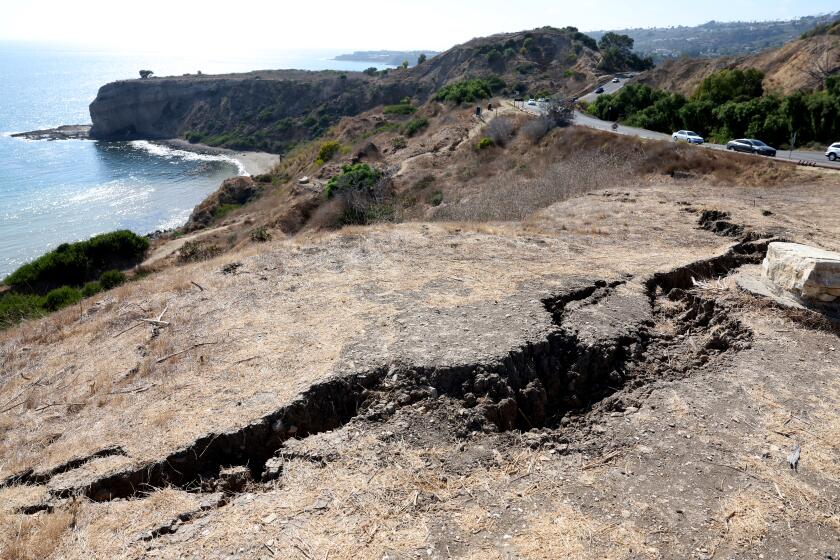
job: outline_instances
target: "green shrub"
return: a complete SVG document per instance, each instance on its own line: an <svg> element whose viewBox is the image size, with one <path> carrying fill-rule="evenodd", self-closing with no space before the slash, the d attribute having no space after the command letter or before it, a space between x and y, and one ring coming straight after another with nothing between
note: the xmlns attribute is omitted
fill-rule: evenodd
<svg viewBox="0 0 840 560"><path fill-rule="evenodd" d="M379 73L376 67L370 67L364 70L363 69L363 73L369 76L375 76Z"/></svg>
<svg viewBox="0 0 840 560"><path fill-rule="evenodd" d="M214 220L218 220L222 219L235 210L241 207L241 204L231 203L226 204L221 204L215 207L212 214Z"/></svg>
<svg viewBox="0 0 840 560"><path fill-rule="evenodd" d="M92 281L85 284L81 291L83 297L87 298L92 296L104 290L98 281Z"/></svg>
<svg viewBox="0 0 840 560"><path fill-rule="evenodd" d="M30 294L6 293L0 296L0 329L4 329L12 326L25 319L39 316L43 314L42 306L44 297Z"/></svg>
<svg viewBox="0 0 840 560"><path fill-rule="evenodd" d="M126 277L124 273L115 269L104 272L99 279L99 283L104 290L109 290L124 283L126 281Z"/></svg>
<svg viewBox="0 0 840 560"><path fill-rule="evenodd" d="M18 292L33 293L43 293L63 285L80 286L86 282L97 278L105 270L133 266L141 261L149 245L148 240L126 230L93 236L90 240L60 245L54 250L20 267L5 279L5 283Z"/></svg>
<svg viewBox="0 0 840 560"><path fill-rule="evenodd" d="M316 161L316 163L320 162L319 166L333 159L333 157L341 151L342 147L338 141L331 140L321 143Z"/></svg>
<svg viewBox="0 0 840 560"><path fill-rule="evenodd" d="M452 102L457 104L474 102L492 97L494 91L499 91L505 87L504 82L499 78L494 76L486 79L468 79L444 86L437 91L434 97L435 100Z"/></svg>
<svg viewBox="0 0 840 560"><path fill-rule="evenodd" d="M265 226L261 226L252 230L249 234L250 239L255 242L266 242L270 240L272 236L268 230Z"/></svg>
<svg viewBox="0 0 840 560"><path fill-rule="evenodd" d="M327 197L331 197L336 193L342 191L349 191L353 190L370 192L382 177L382 173L365 163L359 163L344 165L340 174L333 177L328 181L325 187L325 193Z"/></svg>
<svg viewBox="0 0 840 560"><path fill-rule="evenodd" d="M60 309L79 302L82 298L82 294L80 290L67 286L63 286L48 292L44 298L43 303L44 309L51 311L56 311Z"/></svg>
<svg viewBox="0 0 840 560"><path fill-rule="evenodd" d="M411 120L404 127L403 132L406 136L411 137L427 127L429 123L427 118L423 117L419 117Z"/></svg>
<svg viewBox="0 0 840 560"><path fill-rule="evenodd" d="M492 139L487 137L482 137L484 138L481 138L477 145L478 150L483 150L491 147L495 144L494 143Z"/></svg>
<svg viewBox="0 0 840 560"><path fill-rule="evenodd" d="M417 109L408 103L401 103L399 104L384 106L383 113L387 115L409 115L414 113Z"/></svg>
<svg viewBox="0 0 840 560"><path fill-rule="evenodd" d="M407 142L405 138L400 135L392 140L391 144L394 149L397 150L403 149L407 147Z"/></svg>
<svg viewBox="0 0 840 560"><path fill-rule="evenodd" d="M185 134L185 138L188 142L193 143L200 143L206 138L206 134L201 132L195 131L190 131Z"/></svg>
<svg viewBox="0 0 840 560"><path fill-rule="evenodd" d="M443 193L438 190L433 193L429 198L429 204L433 206L438 206L442 203L443 199Z"/></svg>

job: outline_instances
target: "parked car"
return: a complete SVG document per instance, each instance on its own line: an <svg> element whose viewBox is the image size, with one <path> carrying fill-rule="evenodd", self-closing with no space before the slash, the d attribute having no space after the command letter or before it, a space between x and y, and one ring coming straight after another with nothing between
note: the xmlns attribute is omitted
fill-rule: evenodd
<svg viewBox="0 0 840 560"><path fill-rule="evenodd" d="M599 87L595 90L595 94L601 94L605 91L603 87Z"/></svg>
<svg viewBox="0 0 840 560"><path fill-rule="evenodd" d="M700 136L694 132L686 130L681 130L672 134L672 140L675 142L686 142L692 144L704 144L705 141L703 137Z"/></svg>
<svg viewBox="0 0 840 560"><path fill-rule="evenodd" d="M620 83L620 78L616 77L614 79L613 77L612 83Z"/></svg>
<svg viewBox="0 0 840 560"><path fill-rule="evenodd" d="M754 139L737 139L727 143L726 148L733 151L749 153L772 157L776 157L776 149L767 145L762 141Z"/></svg>
<svg viewBox="0 0 840 560"><path fill-rule="evenodd" d="M527 105L532 106L536 106L537 104L536 100L535 100L532 98L527 101Z"/></svg>
<svg viewBox="0 0 840 560"><path fill-rule="evenodd" d="M831 161L837 161L840 157L840 142L830 145L825 154L827 158Z"/></svg>

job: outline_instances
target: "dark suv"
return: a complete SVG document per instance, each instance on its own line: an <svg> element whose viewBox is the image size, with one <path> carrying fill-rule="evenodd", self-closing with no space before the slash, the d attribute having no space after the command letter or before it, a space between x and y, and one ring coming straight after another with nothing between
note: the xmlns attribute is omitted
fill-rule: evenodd
<svg viewBox="0 0 840 560"><path fill-rule="evenodd" d="M749 153L772 157L776 157L776 149L767 145L760 140L752 139L737 139L727 143L726 148L733 151Z"/></svg>

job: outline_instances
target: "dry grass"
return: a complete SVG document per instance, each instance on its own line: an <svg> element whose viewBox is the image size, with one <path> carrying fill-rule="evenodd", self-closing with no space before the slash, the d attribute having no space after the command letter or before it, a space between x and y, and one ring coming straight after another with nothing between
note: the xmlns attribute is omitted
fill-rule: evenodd
<svg viewBox="0 0 840 560"><path fill-rule="evenodd" d="M56 549L64 537L75 523L78 506L72 506L67 510L60 510L53 513L43 513L32 516L27 516L11 514L0 514L0 560L42 560L50 556Z"/></svg>
<svg viewBox="0 0 840 560"><path fill-rule="evenodd" d="M723 502L717 518L725 527L725 533L724 542L732 543L753 545L761 541L767 534L769 530L771 517L769 500L765 496L747 491L740 491L730 496Z"/></svg>
<svg viewBox="0 0 840 560"><path fill-rule="evenodd" d="M606 186L619 189L627 185L627 166L622 160L611 156L607 153L580 154L563 162L550 165L543 169L532 173L530 177L514 172L484 181L476 191L456 202L441 206L434 216L435 220L454 221L473 221L477 222L523 220L539 210L549 206ZM589 227L594 231L598 228Z"/></svg>

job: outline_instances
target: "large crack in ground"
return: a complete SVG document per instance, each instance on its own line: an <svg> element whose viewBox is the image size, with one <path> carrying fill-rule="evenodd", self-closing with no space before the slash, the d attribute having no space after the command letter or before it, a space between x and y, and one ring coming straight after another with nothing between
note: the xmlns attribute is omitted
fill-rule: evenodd
<svg viewBox="0 0 840 560"><path fill-rule="evenodd" d="M401 407L442 395L478 412L465 418L464 437L473 431L498 431L561 427L566 414L582 414L623 389L641 386L661 377L683 375L721 353L746 347L752 334L713 300L691 291L695 280L720 277L743 265L761 261L769 240L741 241L721 255L649 277L646 281L598 281L587 287L545 299L543 304L556 326L546 339L519 347L500 361L441 368L427 368L398 364L366 372L337 377L312 387L293 403L239 429L219 434L210 434L156 462L101 478L87 486L50 489L54 501L81 495L95 501L146 496L161 487L172 486L194 492L237 493L243 486L225 487L231 467L240 467L243 480L264 483L282 474L283 443L338 428L357 418L376 421L388 418ZM676 326L668 333L657 327L663 321ZM43 483L47 480L28 479L28 483ZM674 354L682 357L675 365ZM213 501L222 506L227 500Z"/></svg>

